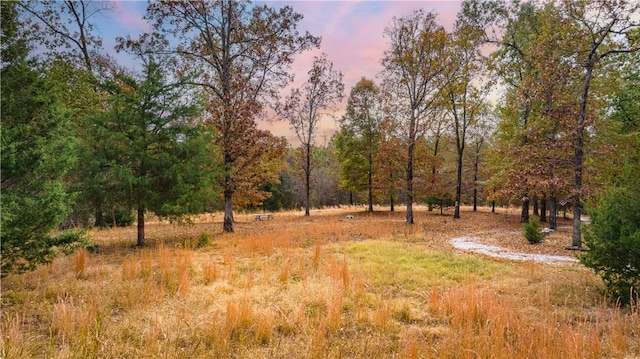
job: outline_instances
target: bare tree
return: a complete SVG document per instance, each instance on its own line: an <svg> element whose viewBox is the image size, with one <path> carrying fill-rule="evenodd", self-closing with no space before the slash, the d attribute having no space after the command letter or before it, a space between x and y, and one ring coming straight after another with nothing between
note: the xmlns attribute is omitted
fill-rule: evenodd
<svg viewBox="0 0 640 359"><path fill-rule="evenodd" d="M94 28L91 19L111 9L109 3L83 0L50 1L22 1L18 3L24 10L32 16L30 22L41 35L46 35L42 39L47 48L58 54L63 53L62 48L72 53L76 51L80 52L77 56L82 62L84 67L92 73L94 66L96 51L102 47L102 39L93 33Z"/></svg>
<svg viewBox="0 0 640 359"><path fill-rule="evenodd" d="M343 74L333 68L333 63L327 59L325 53L318 57L314 57L312 68L308 73L308 78L301 88L292 89L290 94L283 103L279 103L276 107L277 114L288 121L295 132L303 150L304 162L305 194L306 198L305 211L306 216L310 216L310 191L312 146L314 141L318 124L322 116L328 114L328 111L336 111L336 105L343 99L344 85L342 81Z"/></svg>

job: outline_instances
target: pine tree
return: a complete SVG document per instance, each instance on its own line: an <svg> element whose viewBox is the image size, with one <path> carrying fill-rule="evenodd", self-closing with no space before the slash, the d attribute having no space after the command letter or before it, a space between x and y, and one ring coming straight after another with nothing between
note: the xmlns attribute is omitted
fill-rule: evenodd
<svg viewBox="0 0 640 359"><path fill-rule="evenodd" d="M76 145L71 125L72 113L60 100L61 92L57 88L58 78L52 77L55 72L34 60L28 60L29 45L23 34L15 3L3 2L1 6L2 12L2 81L1 104L2 111L1 136L1 197L2 208L1 225L2 275L33 269L39 264L49 262L57 255L57 249L70 250L81 238L81 234L66 232L58 234L52 231L67 217L73 204L73 197L68 191L64 181L65 177L76 161L75 149Z"/></svg>

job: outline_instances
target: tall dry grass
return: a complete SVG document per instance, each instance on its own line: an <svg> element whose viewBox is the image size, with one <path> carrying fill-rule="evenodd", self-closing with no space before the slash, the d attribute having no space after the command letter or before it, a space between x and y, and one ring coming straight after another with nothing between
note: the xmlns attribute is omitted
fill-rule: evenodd
<svg viewBox="0 0 640 359"><path fill-rule="evenodd" d="M447 242L454 236L476 234L506 245L534 250L506 233L520 231L516 215L462 212L463 218L452 226L452 218L418 210L414 227L404 226L403 213L382 212L367 214L351 208L324 210L306 218L297 213L280 213L274 221L256 222L248 215L238 215L237 234L221 235L219 222L204 219L187 228L150 221L147 248L135 249L127 238L135 238L135 229L118 229L90 232L93 241L100 245L101 254L84 253L58 259L50 266L3 280L1 327L2 358L45 357L225 358L324 358L328 357L425 358L552 358L620 358L640 356L640 317L638 307L617 308L599 293L600 279L580 265L559 266L501 261L453 251ZM209 233L213 243L198 249L183 244L195 242L202 233ZM534 249L557 255L560 245L546 243ZM495 225L505 229L495 237Z"/></svg>

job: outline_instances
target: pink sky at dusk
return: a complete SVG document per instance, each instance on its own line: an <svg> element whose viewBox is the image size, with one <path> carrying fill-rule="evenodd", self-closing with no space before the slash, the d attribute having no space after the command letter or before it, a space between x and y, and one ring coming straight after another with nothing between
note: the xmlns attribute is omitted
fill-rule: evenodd
<svg viewBox="0 0 640 359"><path fill-rule="evenodd" d="M460 8L461 1L439 1L305 1L271 2L272 6L288 5L304 16L298 27L301 32L307 30L313 35L322 37L321 47L297 56L293 68L296 78L293 86L298 86L306 80L306 74L311 66L313 57L325 53L336 69L342 72L345 86L345 99L336 115L342 115L351 88L363 77L377 81L376 75L382 70L381 62L384 52L387 48L387 40L383 36L384 28L389 26L393 17L400 17L410 14L415 10L421 9L438 13L438 21L448 30L452 30L455 18ZM316 138L317 144L324 145L338 129L338 125L333 118L325 116L319 125ZM284 120L273 123L262 123L261 128L270 129L276 136L285 136L294 147L300 142Z"/></svg>
<svg viewBox="0 0 640 359"><path fill-rule="evenodd" d="M456 15L460 8L460 1L442 0L438 1L266 1L269 6L277 7L288 5L305 17L298 25L298 30L302 33L307 30L313 35L322 37L321 48L298 55L291 69L297 74L294 86L298 86L306 80L306 74L311 65L313 57L325 53L336 69L344 73L345 99L339 106L341 110L335 115L341 115L351 88L363 77L376 80L376 75L383 69L380 63L388 42L383 36L383 31L391 22L392 18L407 15L418 9L438 13L438 22L451 31ZM142 1L113 1L115 13L109 16L108 23L99 25L103 37L105 50L110 51L115 44L115 37L129 34L133 37L151 29L143 19L147 3ZM261 120L259 128L267 129L277 136L284 136L295 147L299 142L286 121L267 122ZM317 144L322 145L329 140L338 127L335 120L327 116L323 118L318 129L316 140Z"/></svg>

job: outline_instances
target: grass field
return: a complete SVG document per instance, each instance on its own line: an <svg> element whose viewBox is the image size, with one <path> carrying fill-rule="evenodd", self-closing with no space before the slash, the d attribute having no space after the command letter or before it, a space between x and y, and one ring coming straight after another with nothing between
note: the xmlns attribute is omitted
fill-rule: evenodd
<svg viewBox="0 0 640 359"><path fill-rule="evenodd" d="M278 213L273 221L254 221L252 214L237 214L236 234L221 235L221 214L201 216L188 227L152 221L147 223L148 248L135 248L135 227L89 231L89 237L101 248L98 254L81 251L27 274L7 276L2 282L2 314L0 320L3 358L640 358L640 308L619 308L607 302L601 293L602 283L596 275L579 264L557 265L501 260L453 250L448 241L457 236L471 236L523 252L573 255L562 248L570 243L570 231L559 231L538 245L530 245L520 233L519 214L502 209L497 213L463 211L460 221L418 208L413 226L404 226L404 211L391 213L381 209L369 216L360 207L314 211L309 219L298 212ZM196 249L197 241L208 236L212 244Z"/></svg>

